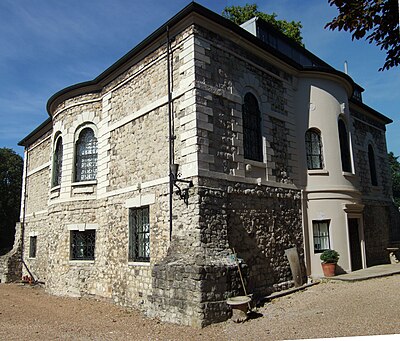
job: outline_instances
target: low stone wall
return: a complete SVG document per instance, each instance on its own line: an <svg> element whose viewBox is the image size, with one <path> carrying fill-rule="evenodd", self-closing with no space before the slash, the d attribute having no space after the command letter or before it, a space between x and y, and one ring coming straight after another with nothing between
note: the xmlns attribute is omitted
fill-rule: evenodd
<svg viewBox="0 0 400 341"><path fill-rule="evenodd" d="M16 227L15 239L13 249L3 256L0 257L0 283L6 283L20 280L22 276L22 265L21 261L22 245L22 225L17 222Z"/></svg>
<svg viewBox="0 0 400 341"><path fill-rule="evenodd" d="M174 261L165 261L155 266L153 270L153 295L149 297L149 301L152 305L149 315L158 317L165 321L199 327L203 327L212 323L224 321L229 317L229 308L226 302L227 297L237 296L242 290L236 264L222 262L211 264L197 264L188 259L182 259L178 261Z"/></svg>
<svg viewBox="0 0 400 341"><path fill-rule="evenodd" d="M244 294L239 272L233 253L233 249L241 261L241 269L248 295L261 296L290 287L294 284L288 259L285 254L286 249L295 247L299 253L302 269L304 274L304 257L301 218L300 195L299 190L265 186L261 186L210 179L201 178L196 189L199 211L196 224L193 220L191 225L186 225L186 238L173 238L167 256L152 268L152 294L147 297L150 305L148 315L158 317L165 321L201 327L209 324L226 320L229 316L230 310L226 302L227 298ZM200 239L199 245L189 250L181 247L182 242L190 243L191 238Z"/></svg>

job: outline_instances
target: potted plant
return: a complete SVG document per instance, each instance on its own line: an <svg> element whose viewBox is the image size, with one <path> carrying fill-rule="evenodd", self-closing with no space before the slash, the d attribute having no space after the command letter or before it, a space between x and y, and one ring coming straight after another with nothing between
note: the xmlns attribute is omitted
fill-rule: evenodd
<svg viewBox="0 0 400 341"><path fill-rule="evenodd" d="M336 250L327 249L321 253L320 258L322 262L322 266L323 272L325 277L331 277L335 275L335 273L336 265L339 259L339 254Z"/></svg>

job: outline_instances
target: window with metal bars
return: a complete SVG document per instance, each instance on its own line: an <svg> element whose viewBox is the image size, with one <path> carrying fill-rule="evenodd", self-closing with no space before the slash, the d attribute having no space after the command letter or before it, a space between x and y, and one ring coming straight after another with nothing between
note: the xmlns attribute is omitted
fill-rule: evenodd
<svg viewBox="0 0 400 341"><path fill-rule="evenodd" d="M29 258L36 258L37 246L37 236L30 236L30 241L29 254Z"/></svg>
<svg viewBox="0 0 400 341"><path fill-rule="evenodd" d="M307 162L307 166L309 170L319 169L323 169L323 164L322 145L320 132L315 129L310 129L306 131L305 140L306 146Z"/></svg>
<svg viewBox="0 0 400 341"><path fill-rule="evenodd" d="M95 260L95 237L96 235L95 230L87 230L83 231L73 230L70 235L70 260Z"/></svg>
<svg viewBox="0 0 400 341"><path fill-rule="evenodd" d="M53 159L53 181L52 185L55 186L59 186L61 183L62 169L63 149L62 139L60 136L57 140Z"/></svg>
<svg viewBox="0 0 400 341"><path fill-rule="evenodd" d="M243 125L243 133L244 153L244 157L248 159L262 162L263 160L262 144L261 127L261 114L259 108L258 102L255 96L251 93L247 93L244 97L244 102L242 107Z"/></svg>
<svg viewBox="0 0 400 341"><path fill-rule="evenodd" d="M330 220L324 220L320 221L313 221L313 232L314 248L314 252L317 253L321 253L325 250L330 249L329 230L329 228Z"/></svg>
<svg viewBox="0 0 400 341"><path fill-rule="evenodd" d="M143 207L141 208L131 208L129 211L129 253L128 257L129 261L133 261L150 262L150 235L149 212L149 207Z"/></svg>
<svg viewBox="0 0 400 341"><path fill-rule="evenodd" d="M84 128L80 133L79 138L76 143L76 156L75 179L76 182L95 180L97 175L97 140L92 129L88 128Z"/></svg>

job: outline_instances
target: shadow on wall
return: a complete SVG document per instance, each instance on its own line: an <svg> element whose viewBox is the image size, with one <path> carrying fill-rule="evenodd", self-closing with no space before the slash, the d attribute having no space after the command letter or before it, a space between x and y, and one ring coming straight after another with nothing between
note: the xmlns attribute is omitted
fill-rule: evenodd
<svg viewBox="0 0 400 341"><path fill-rule="evenodd" d="M3 283L11 282L20 280L22 276L22 264L21 260L22 248L22 233L21 224L17 223L15 230L15 239L13 247L8 253L0 257L0 282Z"/></svg>
<svg viewBox="0 0 400 341"><path fill-rule="evenodd" d="M393 202L390 208L390 242L390 246L394 246L399 247L400 245L400 208L398 208Z"/></svg>
<svg viewBox="0 0 400 341"><path fill-rule="evenodd" d="M262 188L258 188L230 193L228 197L228 240L230 248L235 250L239 258L243 259L248 268L247 275L247 289L248 293L268 295L273 292L285 289L293 285L292 276L289 262L285 254L285 250L292 247L296 247L299 253L302 272L305 275L304 254L302 240L302 234L300 200L296 200L291 193L282 189ZM278 196L276 192L271 195L270 191L281 191Z"/></svg>
<svg viewBox="0 0 400 341"><path fill-rule="evenodd" d="M13 249L15 232L16 232L15 226L11 227L13 228L5 227L4 228L2 232L1 230L0 247L0 256L2 256L9 252L9 251Z"/></svg>
<svg viewBox="0 0 400 341"><path fill-rule="evenodd" d="M364 233L366 246L367 262L367 268L375 265L386 264L390 262L387 249L389 247L400 247L400 213L397 207L392 203L386 206L365 205L363 218L364 222Z"/></svg>

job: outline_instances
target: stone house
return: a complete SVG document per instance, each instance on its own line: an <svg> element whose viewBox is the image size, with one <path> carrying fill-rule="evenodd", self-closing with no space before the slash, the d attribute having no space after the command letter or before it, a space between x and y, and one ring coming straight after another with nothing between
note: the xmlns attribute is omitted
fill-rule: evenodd
<svg viewBox="0 0 400 341"><path fill-rule="evenodd" d="M362 88L347 75L337 70L258 19L253 19L240 27L195 3L191 3L127 54L93 80L68 87L50 98L47 107L49 118L19 143L25 147L24 195L22 200L23 258L31 272L52 294L75 296L89 295L109 299L119 304L136 307L165 321L200 326L227 319L226 298L243 293L233 252L239 257L248 293L263 295L292 286L294 281L284 250L295 247L305 276L321 276L319 253L332 247L341 253L340 266L345 272L388 261L385 248L399 237L390 228L392 204L384 126L392 121L365 104L361 100Z"/></svg>

